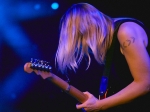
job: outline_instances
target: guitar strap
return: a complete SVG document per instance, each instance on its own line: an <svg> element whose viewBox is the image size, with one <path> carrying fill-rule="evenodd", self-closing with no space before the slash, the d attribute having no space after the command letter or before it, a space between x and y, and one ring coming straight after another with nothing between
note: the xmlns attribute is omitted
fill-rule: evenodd
<svg viewBox="0 0 150 112"><path fill-rule="evenodd" d="M121 26L122 21L118 21L116 22L115 23L115 29L113 37L112 43L106 54L106 58L105 65L102 77L101 78L100 82L99 95L99 99L101 99L106 98L106 96L108 88L108 81L110 73L110 71L112 63L113 57L115 46L115 45L117 38L117 34L120 24Z"/></svg>

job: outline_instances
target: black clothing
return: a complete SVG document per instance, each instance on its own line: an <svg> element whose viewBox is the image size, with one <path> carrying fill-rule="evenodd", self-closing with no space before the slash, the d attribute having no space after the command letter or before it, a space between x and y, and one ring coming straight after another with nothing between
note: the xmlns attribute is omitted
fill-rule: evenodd
<svg viewBox="0 0 150 112"><path fill-rule="evenodd" d="M129 69L128 65L124 56L120 51L120 44L117 38L115 45L115 48L113 56L113 60L112 64L111 71L109 78L109 85L108 96L109 96L116 93L127 86L128 85L133 81L133 78ZM135 100L130 103L116 107L115 107L112 108L106 111L110 112L150 112L150 105L149 107L150 101L150 93L146 95L139 98ZM145 27L142 23L137 20L133 19L122 19L124 20L119 20L114 23L116 24L114 25L119 24L115 30L114 37L114 39L116 35L117 37L117 33L120 25L125 22L134 22L138 24L144 28L149 38L150 36L150 32ZM147 48L147 50L150 56L150 45L148 45Z"/></svg>
<svg viewBox="0 0 150 112"><path fill-rule="evenodd" d="M89 68L87 69L89 70L85 70L87 66L87 62L86 58L83 58L83 60L81 64L80 63L79 68L76 73L69 71L72 72L68 74L68 76L71 82L69 83L81 91L87 91L94 95L94 96L98 98L99 92L99 86L101 77L103 73L104 67L103 65L98 64L94 57L92 53L90 54L91 58L91 63ZM111 88L109 88L107 96L113 95L125 87L133 81L132 75L131 74L127 63L125 57L121 54L120 49L120 45L118 40L117 38L115 45L115 49L114 54L112 58L113 58L111 70L109 78L109 86L111 86ZM150 108L149 104L150 100L150 94L148 94L144 96L137 99L130 103L123 105L111 108L101 112L150 112ZM65 93L63 91L63 94L57 95L58 99L55 101L53 105L58 105L58 100L59 98L59 108L54 108L57 106L53 106L55 112L60 112L61 110L69 112L75 111L76 112L84 112L80 109L76 109L75 104L79 103L78 102L77 100L70 97ZM116 36L119 27L122 23L131 21L134 22L135 22L140 25L144 28L149 38L150 36L150 31L147 30L142 23L137 20L133 19L122 19L124 20L119 20L115 22L115 29L114 36ZM147 47L147 50L150 55L150 43ZM51 105L50 108L52 108ZM65 79L67 78L62 78Z"/></svg>

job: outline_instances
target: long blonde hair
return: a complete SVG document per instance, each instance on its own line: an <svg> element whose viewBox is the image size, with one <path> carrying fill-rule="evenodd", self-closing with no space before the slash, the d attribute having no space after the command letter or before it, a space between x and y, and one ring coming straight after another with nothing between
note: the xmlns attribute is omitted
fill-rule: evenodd
<svg viewBox="0 0 150 112"><path fill-rule="evenodd" d="M86 3L77 3L79 4L74 4L63 16L61 20L60 27L60 35L59 44L56 55L56 62L58 66L58 69L63 73L68 69L66 68L73 69L75 72L78 67L84 56L86 55L88 58L87 68L89 67L91 62L91 58L89 53L89 49L91 50L97 62L101 64L104 63L105 56L106 52L109 47L111 43L114 30L114 25L113 20L109 17L105 15L97 9L91 5Z"/></svg>

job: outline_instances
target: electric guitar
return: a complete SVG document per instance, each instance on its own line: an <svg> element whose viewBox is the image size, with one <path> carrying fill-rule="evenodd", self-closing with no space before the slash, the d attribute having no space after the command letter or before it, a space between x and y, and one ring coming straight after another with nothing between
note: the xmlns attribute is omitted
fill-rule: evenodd
<svg viewBox="0 0 150 112"><path fill-rule="evenodd" d="M51 63L42 60L34 59L31 58L31 61L25 64L24 67L24 71L28 73L30 73L34 72L38 75L39 75L44 79L48 79L54 84L60 88L68 94L75 98L76 99L81 103L83 103L87 100L87 96L82 92L73 86L68 84L67 82L55 75L56 74L51 73L52 68L49 64Z"/></svg>

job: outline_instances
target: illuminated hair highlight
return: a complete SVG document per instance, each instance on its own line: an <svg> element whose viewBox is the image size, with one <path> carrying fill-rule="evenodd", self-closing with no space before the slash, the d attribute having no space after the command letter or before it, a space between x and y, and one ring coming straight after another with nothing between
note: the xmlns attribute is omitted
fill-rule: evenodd
<svg viewBox="0 0 150 112"><path fill-rule="evenodd" d="M78 67L84 56L88 57L87 69L89 67L91 62L91 58L89 53L89 49L91 50L94 56L98 63L103 64L104 62L106 52L109 47L111 43L114 30L114 27L113 20L109 17L105 15L97 9L91 5L86 3L80 3L73 5L63 16L61 20L60 27L60 35L59 44L56 55L56 62L58 66L58 69L63 73L68 69L66 68L73 69L75 72Z"/></svg>

